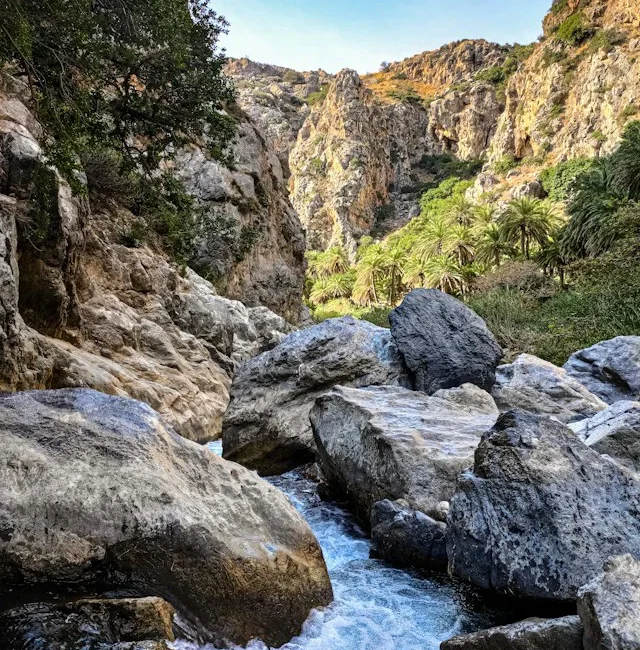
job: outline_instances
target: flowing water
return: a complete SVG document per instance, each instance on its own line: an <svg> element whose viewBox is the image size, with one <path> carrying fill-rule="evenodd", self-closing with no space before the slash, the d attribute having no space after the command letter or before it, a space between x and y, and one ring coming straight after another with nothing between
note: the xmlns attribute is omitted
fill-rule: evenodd
<svg viewBox="0 0 640 650"><path fill-rule="evenodd" d="M380 560L370 558L371 542L348 511L337 504L323 501L318 496L315 483L294 472L269 481L282 490L306 519L322 547L333 585L335 602L325 610L312 612L300 636L285 645L282 650L436 650L442 641L458 634L477 630L508 621L505 613L485 607L477 593L465 586L437 574L423 575L392 568ZM176 650L194 650L198 647L182 641L173 645ZM260 642L252 642L249 650L265 650L266 646ZM221 453L221 445L215 443L209 447L217 453ZM215 650L211 645L197 650Z"/></svg>

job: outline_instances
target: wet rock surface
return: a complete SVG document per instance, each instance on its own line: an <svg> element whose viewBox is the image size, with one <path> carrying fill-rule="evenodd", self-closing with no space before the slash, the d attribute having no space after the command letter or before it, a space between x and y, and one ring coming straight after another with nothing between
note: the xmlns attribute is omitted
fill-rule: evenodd
<svg viewBox="0 0 640 650"><path fill-rule="evenodd" d="M166 598L205 638L219 643L226 639L243 644L255 636L278 646L298 633L311 608L328 604L333 596L322 553L310 529L283 494L243 468L223 461L207 450L175 434L152 409L141 403L86 390L28 392L0 396L0 599L8 597L9 591L39 585L43 588L63 584L69 589L98 585L129 589Z"/></svg>
<svg viewBox="0 0 640 650"><path fill-rule="evenodd" d="M502 354L502 350L482 319L462 303L454 298L437 290L418 289L408 294L401 305L390 313L391 332L394 340L411 374L415 389L431 394L441 389L452 388L467 383L474 384L485 390L490 391L495 381L495 371Z"/></svg>
<svg viewBox="0 0 640 650"><path fill-rule="evenodd" d="M445 533L446 525L429 517L423 513L411 509L401 502L385 500L373 505L371 512L371 537L378 554L385 560L396 566L446 570L447 562Z"/></svg>
<svg viewBox="0 0 640 650"><path fill-rule="evenodd" d="M34 650L39 647L48 650L74 650L84 648L99 650L169 650L166 641L174 641L173 624L174 608L161 598L148 597L146 598L106 599L87 599L58 603L34 603L18 607L0 613L0 636L4 650Z"/></svg>
<svg viewBox="0 0 640 650"><path fill-rule="evenodd" d="M321 324L289 335L274 349L248 362L239 369L234 379L229 408L225 416L223 427L224 457L267 475L279 474L313 459L315 447L308 415L316 399L336 385L365 386L406 382L404 367L388 330L348 317L326 321Z"/></svg>
<svg viewBox="0 0 640 650"><path fill-rule="evenodd" d="M464 636L457 637L441 644L441 650L583 650L583 629L578 616L568 616L557 619L530 619L514 624L495 628Z"/></svg>
<svg viewBox="0 0 640 650"><path fill-rule="evenodd" d="M453 494L459 473L472 464L474 451L483 433L492 427L498 416L498 411L490 395L470 384L460 388L440 392L431 397L401 388L384 386L365 389L338 387L318 399L311 413L311 419L321 465L327 481L347 497L362 520L368 523L373 504L382 500L404 499L411 508L434 516L441 502L449 500Z"/></svg>
<svg viewBox="0 0 640 650"><path fill-rule="evenodd" d="M584 445L570 429L556 421L513 410L502 416L492 431L486 436L476 452L473 471L464 473L460 478L452 501L447 531L447 544L450 571L479 586L509 594L541 599L573 600L584 583L599 574L607 557L627 553L640 557L640 482L633 473Z"/></svg>

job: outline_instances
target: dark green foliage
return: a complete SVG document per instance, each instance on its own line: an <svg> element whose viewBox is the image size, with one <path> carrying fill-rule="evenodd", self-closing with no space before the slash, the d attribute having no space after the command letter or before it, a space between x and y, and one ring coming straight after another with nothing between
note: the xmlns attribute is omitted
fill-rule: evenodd
<svg viewBox="0 0 640 650"><path fill-rule="evenodd" d="M483 165L482 161L478 160L463 161L457 159L450 154L441 154L439 155L424 155L419 164L420 168L434 176L434 182L439 183L448 178L454 176L460 179L466 180L475 177L481 170Z"/></svg>
<svg viewBox="0 0 640 650"><path fill-rule="evenodd" d="M520 164L520 161L511 155L508 155L493 163L493 167L494 171L501 174L505 174L514 169Z"/></svg>
<svg viewBox="0 0 640 650"><path fill-rule="evenodd" d="M533 44L525 46L515 44L512 49L506 57L504 63L499 66L495 66L482 70L475 75L475 80L489 83L495 86L500 93L504 93L509 78L517 71L519 64L529 58L535 47Z"/></svg>
<svg viewBox="0 0 640 650"><path fill-rule="evenodd" d="M582 11L578 11L570 16L558 26L554 33L555 37L559 40L574 46L579 45L593 36L595 32L594 27L588 23L587 19Z"/></svg>
<svg viewBox="0 0 640 650"><path fill-rule="evenodd" d="M307 98L308 105L312 107L318 105L322 104L328 95L329 87L328 83L321 86L320 90L310 94Z"/></svg>
<svg viewBox="0 0 640 650"><path fill-rule="evenodd" d="M595 161L583 158L580 158L561 163L553 167L549 167L543 170L540 175L540 180L546 193L549 195L549 199L555 202L565 201L569 199L576 182L577 178L594 167Z"/></svg>
<svg viewBox="0 0 640 650"><path fill-rule="evenodd" d="M221 71L225 61L217 48L218 37L226 28L226 22L209 9L204 0L5 0L1 8L0 59L28 79L36 115L47 131L47 154L66 177L73 181L72 171L77 165L77 156L96 149L111 149L119 153L128 169L137 169L149 174L158 168L161 160L181 145L201 139L206 131L209 152L220 158L233 131L232 121L220 113L223 103L232 100L232 90Z"/></svg>
<svg viewBox="0 0 640 650"><path fill-rule="evenodd" d="M590 42L589 46L592 51L604 50L606 52L611 52L616 46L625 42L626 38L624 34L614 29L608 29L606 30L602 29L597 31Z"/></svg>
<svg viewBox="0 0 640 650"><path fill-rule="evenodd" d="M612 173L611 186L613 191L625 196L628 200L640 201L640 121L633 121L626 127L621 144L617 150L611 157Z"/></svg>

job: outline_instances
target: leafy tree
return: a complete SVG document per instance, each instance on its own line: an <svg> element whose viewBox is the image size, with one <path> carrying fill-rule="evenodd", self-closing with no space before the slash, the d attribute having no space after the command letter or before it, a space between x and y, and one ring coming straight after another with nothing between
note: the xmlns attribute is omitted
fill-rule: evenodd
<svg viewBox="0 0 640 650"><path fill-rule="evenodd" d="M50 158L71 181L82 152L103 148L118 152L126 168L142 171L149 179L168 155L187 143L205 140L211 156L222 158L233 131L233 121L220 110L233 98L231 86L221 72L226 58L218 47L219 36L226 31L227 23L210 8L205 0L3 0L0 32L0 61L28 80L33 110L46 131L46 150Z"/></svg>
<svg viewBox="0 0 640 650"><path fill-rule="evenodd" d="M393 246L386 248L384 253L385 259L385 272L387 276L389 288L388 291L388 301L391 306L395 305L397 298L401 291L402 287L403 268L407 261L407 257L405 253L401 248Z"/></svg>
<svg viewBox="0 0 640 650"><path fill-rule="evenodd" d="M497 223L490 223L482 230L476 243L476 261L489 267L494 266L499 268L504 257L513 257L515 251L514 246L505 239L502 229Z"/></svg>
<svg viewBox="0 0 640 650"><path fill-rule="evenodd" d="M326 278L338 274L345 273L349 268L349 261L343 248L339 246L335 246L325 251L318 251L310 252L307 256L309 267L309 274L315 278Z"/></svg>
<svg viewBox="0 0 640 650"><path fill-rule="evenodd" d="M356 279L354 284L352 297L356 304L369 306L373 304L379 304L379 298L377 284L382 280L387 267L387 261L385 257L385 252L380 244L373 244L368 249L366 253L360 261L356 270Z"/></svg>
<svg viewBox="0 0 640 650"><path fill-rule="evenodd" d="M460 265L450 256L441 255L430 260L425 264L424 282L424 286L428 288L436 288L445 293L453 294L464 291L464 277Z"/></svg>

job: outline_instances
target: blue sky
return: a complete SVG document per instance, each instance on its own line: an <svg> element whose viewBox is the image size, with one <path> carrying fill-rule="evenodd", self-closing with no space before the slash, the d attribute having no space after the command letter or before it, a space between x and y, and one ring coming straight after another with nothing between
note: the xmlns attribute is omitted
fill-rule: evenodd
<svg viewBox="0 0 640 650"><path fill-rule="evenodd" d="M551 4L550 0L211 0L211 6L231 22L230 34L222 39L229 55L235 57L248 56L257 61L287 66L300 70L324 69L333 73L344 67L354 68L361 73L375 71L383 60L395 61L420 52L436 48L448 42L465 38L481 38L502 43L528 43L534 41L541 32L542 19Z"/></svg>

